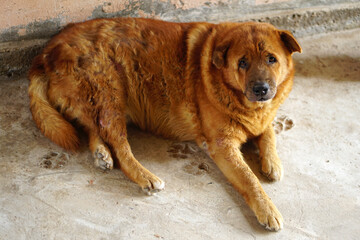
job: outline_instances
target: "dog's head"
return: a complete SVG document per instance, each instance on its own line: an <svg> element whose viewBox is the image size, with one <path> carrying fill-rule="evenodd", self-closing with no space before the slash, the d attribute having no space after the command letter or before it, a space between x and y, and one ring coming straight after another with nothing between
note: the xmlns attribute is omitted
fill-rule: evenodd
<svg viewBox="0 0 360 240"><path fill-rule="evenodd" d="M279 30L269 24L261 23L243 23L241 24L225 24L218 29L214 41L214 45L212 57L212 63L214 68L221 76L229 87L244 94L249 101L254 102L262 102L267 101L273 98L277 92L277 88L286 78L290 74L293 68L291 58L292 52L302 52L301 47L290 32Z"/></svg>

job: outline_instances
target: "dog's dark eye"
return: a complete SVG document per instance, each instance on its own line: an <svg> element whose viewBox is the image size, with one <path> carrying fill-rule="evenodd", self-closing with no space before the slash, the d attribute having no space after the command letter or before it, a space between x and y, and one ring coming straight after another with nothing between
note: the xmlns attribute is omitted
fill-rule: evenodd
<svg viewBox="0 0 360 240"><path fill-rule="evenodd" d="M246 60L247 59L240 59L239 62L239 68L246 69L248 65L248 64Z"/></svg>
<svg viewBox="0 0 360 240"><path fill-rule="evenodd" d="M271 64L278 62L277 61L277 59L273 56L269 56L268 59L268 63Z"/></svg>

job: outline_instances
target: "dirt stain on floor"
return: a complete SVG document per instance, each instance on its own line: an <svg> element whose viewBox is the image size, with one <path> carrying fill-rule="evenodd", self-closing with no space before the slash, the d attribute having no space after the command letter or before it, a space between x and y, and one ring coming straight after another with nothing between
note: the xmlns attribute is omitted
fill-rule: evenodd
<svg viewBox="0 0 360 240"><path fill-rule="evenodd" d="M67 164L69 160L69 155L66 153L50 152L48 153L42 157L40 164L40 167L48 169L58 169L63 167Z"/></svg>

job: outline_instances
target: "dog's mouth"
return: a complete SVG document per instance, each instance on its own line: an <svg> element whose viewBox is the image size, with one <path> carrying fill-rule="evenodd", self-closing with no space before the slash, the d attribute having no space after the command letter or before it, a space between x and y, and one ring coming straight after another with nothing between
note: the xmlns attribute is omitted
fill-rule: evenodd
<svg viewBox="0 0 360 240"><path fill-rule="evenodd" d="M258 100L260 102L264 102L269 100L271 98L263 98L263 97Z"/></svg>
<svg viewBox="0 0 360 240"><path fill-rule="evenodd" d="M269 101L274 97L263 97L259 98L255 96L247 96L245 93L245 95L249 101L254 102L260 102L264 103Z"/></svg>

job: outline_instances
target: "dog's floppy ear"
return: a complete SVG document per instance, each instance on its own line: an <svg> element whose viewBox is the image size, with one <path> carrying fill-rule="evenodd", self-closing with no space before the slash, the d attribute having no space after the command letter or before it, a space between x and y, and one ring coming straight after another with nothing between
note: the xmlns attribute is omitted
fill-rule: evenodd
<svg viewBox="0 0 360 240"><path fill-rule="evenodd" d="M226 64L226 58L227 52L230 46L230 42L224 42L214 48L214 49L212 57L212 63L219 69L225 66Z"/></svg>
<svg viewBox="0 0 360 240"><path fill-rule="evenodd" d="M291 33L291 32L285 30L281 30L283 31L280 31L280 35L281 39L290 53L297 52L301 53L302 51L302 50L299 44Z"/></svg>

